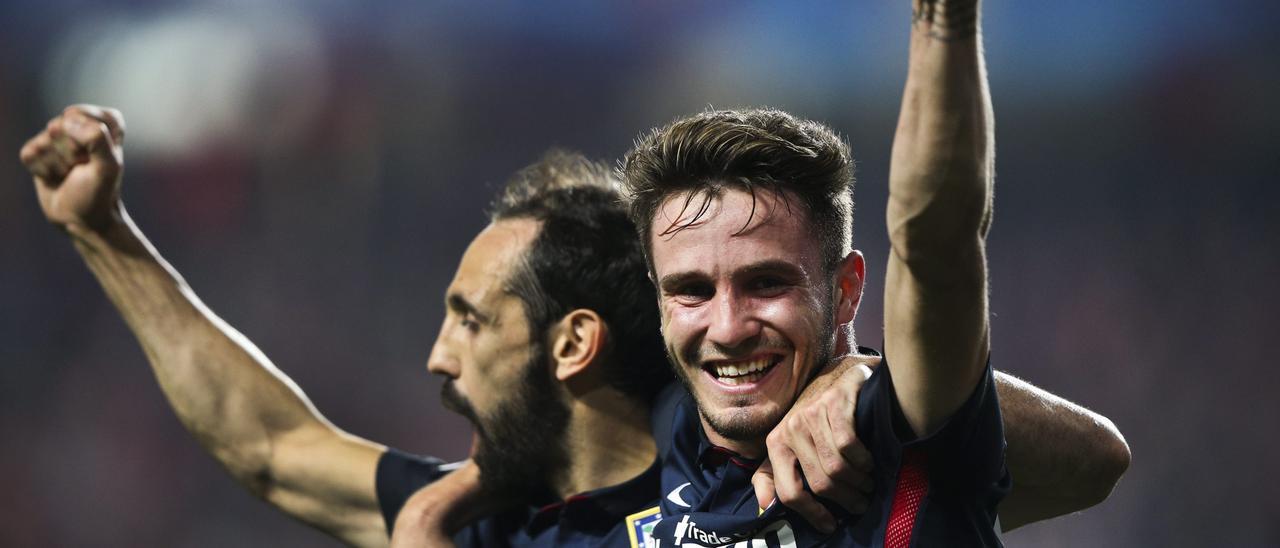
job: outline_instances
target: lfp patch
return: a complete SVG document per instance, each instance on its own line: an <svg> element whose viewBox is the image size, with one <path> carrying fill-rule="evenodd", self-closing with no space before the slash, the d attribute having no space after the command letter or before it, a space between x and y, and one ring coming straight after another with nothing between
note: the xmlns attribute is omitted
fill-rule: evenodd
<svg viewBox="0 0 1280 548"><path fill-rule="evenodd" d="M628 529L631 548L645 548L653 545L653 538L652 533L655 525L661 518L659 506L651 508L629 515L624 519Z"/></svg>

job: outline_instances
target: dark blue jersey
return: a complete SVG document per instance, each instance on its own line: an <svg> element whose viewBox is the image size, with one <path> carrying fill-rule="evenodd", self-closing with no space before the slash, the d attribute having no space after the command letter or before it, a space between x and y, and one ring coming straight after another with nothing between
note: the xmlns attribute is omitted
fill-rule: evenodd
<svg viewBox="0 0 1280 548"><path fill-rule="evenodd" d="M760 462L711 444L703 431L695 402L683 388L669 388L658 398L654 427L663 463L661 513L665 517L653 527L654 547L738 545L743 547L884 546L887 532L903 539L902 546L1000 546L995 530L996 506L1011 485L1004 461L1003 428L990 365L968 399L935 434L915 439L898 405L888 368L882 363L860 390L855 415L857 434L873 455L875 486L867 512L852 516L834 504L826 504L839 521L835 532L826 536L778 503L761 512L750 479Z"/></svg>
<svg viewBox="0 0 1280 548"><path fill-rule="evenodd" d="M656 462L640 475L624 483L573 496L566 500L548 500L478 520L456 535L454 540L461 546L611 546L639 548L645 546L644 540L658 518L657 497L659 490L660 463ZM376 478L377 495L387 529L391 533L396 517L408 498L420 488L444 475L453 466L433 458L410 455L390 448L380 457Z"/></svg>

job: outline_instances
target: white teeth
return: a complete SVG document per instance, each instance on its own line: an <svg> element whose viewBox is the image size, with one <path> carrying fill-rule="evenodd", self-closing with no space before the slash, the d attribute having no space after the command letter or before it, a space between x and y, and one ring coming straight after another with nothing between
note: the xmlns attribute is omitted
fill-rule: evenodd
<svg viewBox="0 0 1280 548"><path fill-rule="evenodd" d="M761 372L771 364L772 358L760 358L747 362L720 364L714 366L714 370L717 377L728 384L734 385L755 380L755 378L745 378L748 377L756 377L755 373Z"/></svg>

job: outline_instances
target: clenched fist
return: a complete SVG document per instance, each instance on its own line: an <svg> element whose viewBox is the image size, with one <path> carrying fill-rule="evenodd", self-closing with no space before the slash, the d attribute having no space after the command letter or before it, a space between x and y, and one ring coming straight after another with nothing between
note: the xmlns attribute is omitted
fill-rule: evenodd
<svg viewBox="0 0 1280 548"><path fill-rule="evenodd" d="M26 143L20 151L20 159L34 177L38 199L45 216L51 223L68 230L86 229L100 231L120 219L119 197L123 163L124 119L116 109L89 105L70 106L48 123L45 129Z"/></svg>

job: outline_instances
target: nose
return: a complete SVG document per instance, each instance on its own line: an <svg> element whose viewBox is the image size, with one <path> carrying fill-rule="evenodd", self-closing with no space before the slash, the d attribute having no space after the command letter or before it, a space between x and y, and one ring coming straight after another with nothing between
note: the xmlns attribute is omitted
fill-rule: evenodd
<svg viewBox="0 0 1280 548"><path fill-rule="evenodd" d="M459 361L449 348L447 340L447 330L442 328L433 346L428 359L427 366L427 370L431 373L445 376L455 379L459 377L460 373L460 365Z"/></svg>
<svg viewBox="0 0 1280 548"><path fill-rule="evenodd" d="M731 291L718 291L713 301L710 313L710 320L706 336L709 342L724 348L735 348L751 341L760 333L761 325L750 312L747 302L737 296Z"/></svg>

